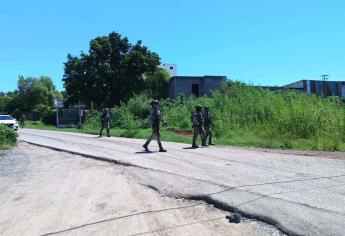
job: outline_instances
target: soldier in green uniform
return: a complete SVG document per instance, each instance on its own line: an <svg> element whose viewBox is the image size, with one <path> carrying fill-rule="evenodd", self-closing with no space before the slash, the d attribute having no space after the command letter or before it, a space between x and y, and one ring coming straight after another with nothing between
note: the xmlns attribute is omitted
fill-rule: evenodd
<svg viewBox="0 0 345 236"><path fill-rule="evenodd" d="M25 125L25 123L26 117L24 113L22 113L20 117L20 127L23 129Z"/></svg>
<svg viewBox="0 0 345 236"><path fill-rule="evenodd" d="M148 138L146 142L143 146L145 150L145 151L149 151L148 145L155 136L157 141L159 148L159 152L168 152L162 146L160 138L161 138L160 133L160 123L163 122L163 125L166 126L166 121L164 120L162 112L160 110L159 102L158 100L154 100L149 104L151 105L150 109L149 120L150 125L152 129L152 133L150 137Z"/></svg>
<svg viewBox="0 0 345 236"><path fill-rule="evenodd" d="M111 120L110 115L108 109L105 108L102 113L100 117L101 123L101 127L99 136L102 137L102 133L105 128L107 132L107 137L110 137L110 128Z"/></svg>
<svg viewBox="0 0 345 236"><path fill-rule="evenodd" d="M213 134L214 134L212 129L211 126L214 127L214 125L211 114L209 112L209 107L205 105L203 114L204 122L204 126L206 135L205 138L205 142L206 142L208 137L209 141L208 139L208 145L214 145L214 143L212 141Z"/></svg>
<svg viewBox="0 0 345 236"><path fill-rule="evenodd" d="M202 109L201 105L198 105L195 107L196 111L192 113L192 122L194 133L193 131L192 148L198 148L198 146L196 144L196 140L199 134L200 136L201 134L202 146L206 146L206 139L205 141L206 136L204 126L204 121L202 113Z"/></svg>

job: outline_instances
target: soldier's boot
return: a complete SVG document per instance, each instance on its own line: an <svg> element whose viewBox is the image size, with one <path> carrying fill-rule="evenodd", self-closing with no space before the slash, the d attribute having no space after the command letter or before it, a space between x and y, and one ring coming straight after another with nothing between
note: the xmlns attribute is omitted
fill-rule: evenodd
<svg viewBox="0 0 345 236"><path fill-rule="evenodd" d="M107 137L110 137L110 132L108 128L107 131Z"/></svg>
<svg viewBox="0 0 345 236"><path fill-rule="evenodd" d="M159 145L159 152L167 152L167 150L163 148L162 144L161 143L157 144Z"/></svg>
<svg viewBox="0 0 345 236"><path fill-rule="evenodd" d="M192 148L198 148L199 146L198 147L194 141L192 144Z"/></svg>
<svg viewBox="0 0 345 236"><path fill-rule="evenodd" d="M202 141L202 146L205 146L203 147L208 146L206 143L206 139L205 139L203 140Z"/></svg>
<svg viewBox="0 0 345 236"><path fill-rule="evenodd" d="M146 149L144 150L148 152L149 150L148 146L150 142L149 141L145 141L147 142L143 145L143 148Z"/></svg>
<svg viewBox="0 0 345 236"><path fill-rule="evenodd" d="M206 141L207 135L204 129L202 127L201 132L201 136L202 146L205 146L203 147L207 146Z"/></svg>
<svg viewBox="0 0 345 236"><path fill-rule="evenodd" d="M213 132L214 131L210 130L208 138L209 142L207 143L210 145L215 145L212 141L213 136Z"/></svg>
<svg viewBox="0 0 345 236"><path fill-rule="evenodd" d="M209 145L216 145L212 142L212 138L210 138L208 144Z"/></svg>
<svg viewBox="0 0 345 236"><path fill-rule="evenodd" d="M102 137L102 129L99 134L99 137Z"/></svg>

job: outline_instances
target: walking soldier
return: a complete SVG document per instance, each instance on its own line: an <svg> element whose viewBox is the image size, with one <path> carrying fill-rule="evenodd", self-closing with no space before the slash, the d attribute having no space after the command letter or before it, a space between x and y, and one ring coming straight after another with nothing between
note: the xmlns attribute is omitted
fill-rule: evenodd
<svg viewBox="0 0 345 236"><path fill-rule="evenodd" d="M196 140L199 134L200 136L201 134L202 146L206 146L205 140L206 136L204 126L204 121L202 113L202 109L201 105L198 105L195 107L196 111L192 113L192 118L193 132L192 147L194 148L198 148L198 146L196 144Z"/></svg>
<svg viewBox="0 0 345 236"><path fill-rule="evenodd" d="M164 149L161 143L160 128L160 124L162 121L164 126L166 126L167 125L165 120L164 120L162 112L160 110L159 102L158 100L154 100L150 103L151 107L150 108L149 121L152 131L152 133L150 137L148 138L146 142L143 146L145 150L145 151L149 151L149 150L148 146L153 138L156 137L157 142L159 147L159 152L164 152L168 151Z"/></svg>
<svg viewBox="0 0 345 236"><path fill-rule="evenodd" d="M105 108L102 113L100 117L101 123L101 127L99 136L102 137L103 130L106 129L107 135L107 137L110 137L110 128L111 120L110 115L108 109Z"/></svg>
<svg viewBox="0 0 345 236"><path fill-rule="evenodd" d="M209 139L208 144L209 145L214 145L214 143L212 143L212 138L214 134L212 129L211 126L214 127L214 125L211 114L209 112L209 107L205 105L203 114L204 122L204 126L206 135L205 138L205 142L207 141L207 137Z"/></svg>
<svg viewBox="0 0 345 236"><path fill-rule="evenodd" d="M23 112L20 116L20 127L23 129L25 125L25 123L26 117L24 113Z"/></svg>

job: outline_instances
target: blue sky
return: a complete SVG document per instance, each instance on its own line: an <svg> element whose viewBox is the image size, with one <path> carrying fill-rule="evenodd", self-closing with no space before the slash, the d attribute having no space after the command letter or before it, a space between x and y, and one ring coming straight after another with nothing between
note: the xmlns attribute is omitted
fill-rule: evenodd
<svg viewBox="0 0 345 236"><path fill-rule="evenodd" d="M19 1L1 1L0 10L0 91L8 91L16 88L18 75L31 76L47 75L52 77L58 89L62 91L63 64L68 53L76 55L82 51L87 51L90 39L115 31L129 38L131 42L140 40L152 50L159 54L163 62L177 64L178 75L225 75L232 79L254 84L267 85L282 85L302 79L320 79L320 74L330 74L330 80L345 80L345 0L291 0L287 1L267 0L244 0L240 1L226 0L177 0L165 1L161 0L91 1L87 0L79 1L65 0L53 1L41 0Z"/></svg>

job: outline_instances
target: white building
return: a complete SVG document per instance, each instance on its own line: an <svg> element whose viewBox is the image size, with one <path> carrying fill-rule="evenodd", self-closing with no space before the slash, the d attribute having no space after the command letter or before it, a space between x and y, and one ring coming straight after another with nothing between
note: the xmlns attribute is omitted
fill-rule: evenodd
<svg viewBox="0 0 345 236"><path fill-rule="evenodd" d="M159 68L163 68L164 69L169 73L170 77L176 76L177 74L177 68L176 64L170 64L164 63L160 65L159 64Z"/></svg>

